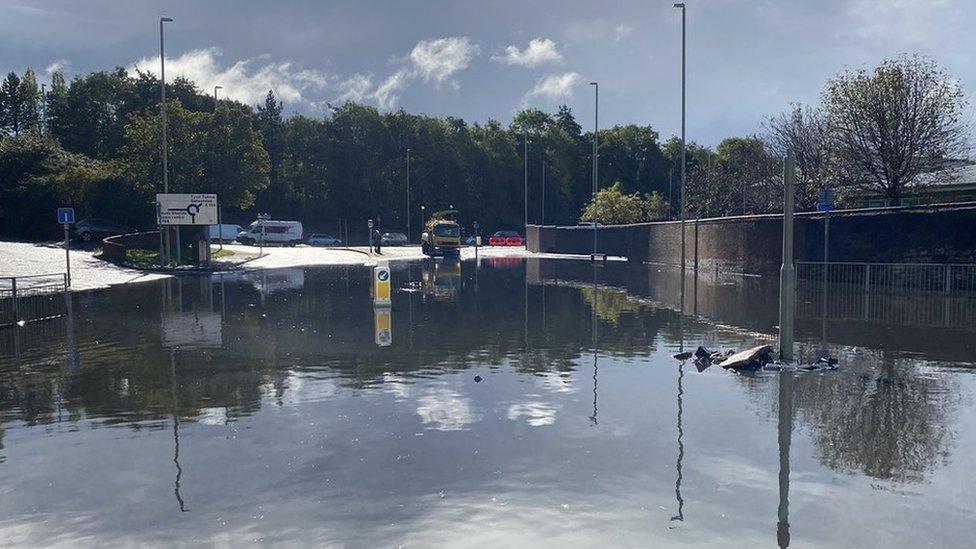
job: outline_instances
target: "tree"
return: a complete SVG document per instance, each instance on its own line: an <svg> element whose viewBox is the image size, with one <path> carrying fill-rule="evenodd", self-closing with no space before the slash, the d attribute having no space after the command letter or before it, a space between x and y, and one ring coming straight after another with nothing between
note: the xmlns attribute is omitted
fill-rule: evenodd
<svg viewBox="0 0 976 549"><path fill-rule="evenodd" d="M68 88L63 75L62 71L55 71L51 76L51 88L45 96L45 109L48 134L55 137L61 136L67 134L70 121L70 117L68 101Z"/></svg>
<svg viewBox="0 0 976 549"><path fill-rule="evenodd" d="M656 191L652 191L647 197L644 203L644 218L649 221L662 220L669 218L670 204L661 194Z"/></svg>
<svg viewBox="0 0 976 549"><path fill-rule="evenodd" d="M256 114L256 125L259 130L263 140L263 145L268 155L269 161L269 182L265 195L261 201L263 207L272 212L279 212L286 207L284 200L291 192L286 187L286 182L282 175L282 169L285 153L285 146L282 116L283 105L277 99L273 91L269 89L263 106L259 105Z"/></svg>
<svg viewBox="0 0 976 549"><path fill-rule="evenodd" d="M645 214L646 208L644 201L638 193L628 195L624 193L621 183L617 182L610 187L599 190L594 201L587 204L582 213L581 220L596 222L603 224L624 224L637 223L646 220Z"/></svg>
<svg viewBox="0 0 976 549"><path fill-rule="evenodd" d="M733 202L727 211L712 211L709 215L725 215L772 211L782 202L781 179L779 175L779 160L767 150L765 144L756 137L733 137L724 139L716 149L716 163L709 180L712 185L722 187L716 191L727 193Z"/></svg>
<svg viewBox="0 0 976 549"><path fill-rule="evenodd" d="M824 106L831 137L831 143L842 178L862 190L882 194L894 205L900 205L902 198L917 186L920 174L938 169L946 159L957 158L965 152L966 138L962 117L966 103L961 85L947 74L933 61L915 56L883 61L872 73L862 70L845 73L830 81L824 94Z"/></svg>
<svg viewBox="0 0 976 549"><path fill-rule="evenodd" d="M0 131L17 137L23 129L24 103L24 99L21 95L20 79L15 72L9 72L0 87Z"/></svg>
<svg viewBox="0 0 976 549"><path fill-rule="evenodd" d="M20 137L13 137L0 141L0 234L22 237L48 237L56 235L56 225L50 223L49 211L66 204L74 205L81 216L109 216L119 222L142 226L139 216L151 214L150 200L144 200L145 207L140 208L137 192L119 174L114 165L94 161L81 155L64 151L54 139L43 139L25 132Z"/></svg>
<svg viewBox="0 0 976 549"><path fill-rule="evenodd" d="M836 186L834 163L831 151L830 134L824 111L820 109L793 103L790 110L765 121L763 141L774 156L783 159L791 150L794 154L796 166L796 203L799 209L812 209L817 201L821 190Z"/></svg>
<svg viewBox="0 0 976 549"><path fill-rule="evenodd" d="M169 167L170 192L218 192L222 203L232 208L247 209L253 204L255 196L267 185L268 161L258 133L254 130L250 113L245 110L222 105L216 113L188 111L178 100L167 100L168 141ZM161 191L161 124L158 114L132 115L125 131L125 144L122 150L122 156L129 176L139 188L154 192Z"/></svg>
<svg viewBox="0 0 976 549"><path fill-rule="evenodd" d="M21 130L36 136L40 136L41 130L40 110L41 94L33 69L28 68L20 82L19 87L19 95L23 104L22 113L21 125Z"/></svg>

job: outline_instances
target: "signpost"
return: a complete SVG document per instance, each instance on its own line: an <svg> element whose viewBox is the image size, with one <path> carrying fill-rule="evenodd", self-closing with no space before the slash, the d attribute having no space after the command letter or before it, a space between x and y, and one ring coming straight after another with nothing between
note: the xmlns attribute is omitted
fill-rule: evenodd
<svg viewBox="0 0 976 549"><path fill-rule="evenodd" d="M824 213L823 254L822 291L822 330L821 347L817 352L817 359L830 357L825 342L827 309L827 290L829 279L829 236L830 214L835 208L836 192L832 189L823 189L820 194L817 206L817 210Z"/></svg>
<svg viewBox="0 0 976 549"><path fill-rule="evenodd" d="M835 209L836 192L832 189L823 189L820 194L819 200L817 204L817 210L824 213L824 262L826 270L829 259L829 228L830 212Z"/></svg>
<svg viewBox="0 0 976 549"><path fill-rule="evenodd" d="M390 269L388 263L382 263L376 265L373 269L373 286L374 304L389 306L391 303L391 282Z"/></svg>
<svg viewBox="0 0 976 549"><path fill-rule="evenodd" d="M176 226L177 247L176 254L176 264L179 265L181 256L180 226L188 225L193 226L206 226L213 225L219 222L217 208L217 195L210 193L161 193L156 195L156 202L157 224L161 226Z"/></svg>
<svg viewBox="0 0 976 549"><path fill-rule="evenodd" d="M217 207L217 194L156 194L157 206L157 220L160 225L213 225L218 222Z"/></svg>
<svg viewBox="0 0 976 549"><path fill-rule="evenodd" d="M63 225L64 233L64 243L66 262L66 283L69 288L71 284L69 232L69 226L75 223L75 213L73 208L67 207L61 207L63 208L58 208L57 213L58 222Z"/></svg>

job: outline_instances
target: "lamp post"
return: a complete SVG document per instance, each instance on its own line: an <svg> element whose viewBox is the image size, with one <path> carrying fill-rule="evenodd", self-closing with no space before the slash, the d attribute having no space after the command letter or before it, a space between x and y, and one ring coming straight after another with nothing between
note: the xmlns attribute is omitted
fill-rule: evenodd
<svg viewBox="0 0 976 549"><path fill-rule="evenodd" d="M224 88L220 85L216 85L214 88L214 112L216 112L218 102L217 95L217 91Z"/></svg>
<svg viewBox="0 0 976 549"><path fill-rule="evenodd" d="M686 4L678 2L673 4L674 8L681 10L682 31L681 44L681 156L680 218L681 222L681 254L682 284L684 284L684 275L686 256L685 219L686 163L686 146L685 123L686 99L685 101L686 84Z"/></svg>
<svg viewBox="0 0 976 549"><path fill-rule="evenodd" d="M541 216L541 220L540 225L545 225L545 212L546 190L546 168L547 152L544 148L542 155L542 195Z"/></svg>
<svg viewBox="0 0 976 549"><path fill-rule="evenodd" d="M166 108L165 79L164 29L164 23L174 21L170 18L166 17L160 17L159 24L161 73L160 83L161 101L161 121L162 125L161 148L163 184L164 193L168 193L167 123ZM169 248L169 232L167 231L165 242L165 246L168 256ZM162 228L160 227L160 233L162 233Z"/></svg>
<svg viewBox="0 0 976 549"><path fill-rule="evenodd" d="M598 120L599 94L599 86L598 82L590 82L590 85L594 86L595 94L594 98L595 102L594 115L594 133L592 155L593 159L592 182L592 202L594 205L594 213L598 189L598 133L599 129ZM593 218L593 252L591 257L591 261L595 261L597 252L597 228L598 220Z"/></svg>
<svg viewBox="0 0 976 549"><path fill-rule="evenodd" d="M524 182L523 199L524 197L524 217L523 234L527 236L527 219L528 199L527 195L528 173L528 140L527 128L523 121L523 138Z"/></svg>
<svg viewBox="0 0 976 549"><path fill-rule="evenodd" d="M406 154L406 221L407 241L410 242L411 225L410 204L410 171L411 149L407 147Z"/></svg>

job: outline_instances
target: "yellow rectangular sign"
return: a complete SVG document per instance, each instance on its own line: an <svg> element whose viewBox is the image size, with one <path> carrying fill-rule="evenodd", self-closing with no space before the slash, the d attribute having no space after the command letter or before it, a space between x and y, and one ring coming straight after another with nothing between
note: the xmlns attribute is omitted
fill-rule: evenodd
<svg viewBox="0 0 976 549"><path fill-rule="evenodd" d="M391 303L391 277L390 270L388 265L376 265L373 270L374 301L379 304L387 304Z"/></svg>

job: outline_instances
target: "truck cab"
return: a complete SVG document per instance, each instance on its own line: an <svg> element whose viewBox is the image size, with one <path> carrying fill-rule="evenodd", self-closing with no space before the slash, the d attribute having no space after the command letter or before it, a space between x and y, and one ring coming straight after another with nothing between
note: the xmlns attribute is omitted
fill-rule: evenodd
<svg viewBox="0 0 976 549"><path fill-rule="evenodd" d="M422 253L429 256L446 255L458 255L461 247L461 228L456 219L457 210L448 210L434 213L425 225L425 229L421 236Z"/></svg>

